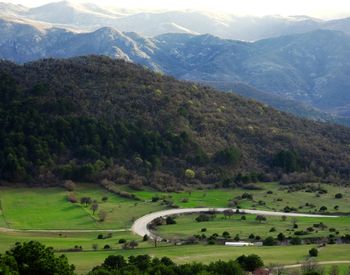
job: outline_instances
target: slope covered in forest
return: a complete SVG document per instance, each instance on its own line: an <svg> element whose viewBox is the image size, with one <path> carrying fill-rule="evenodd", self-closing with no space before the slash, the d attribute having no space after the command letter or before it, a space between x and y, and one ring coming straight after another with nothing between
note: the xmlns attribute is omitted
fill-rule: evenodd
<svg viewBox="0 0 350 275"><path fill-rule="evenodd" d="M127 183L135 187L142 185L151 185L161 188L176 188L186 184L213 184L229 186L257 180L270 180L278 178L283 174L298 173L311 178L315 177L333 181L338 178L347 179L350 174L350 128L309 121L280 112L251 100L247 100L233 94L221 93L210 88L160 75L133 64L104 57L91 56L60 60L50 59L19 65L3 61L0 65L0 170L1 180L52 183L65 179L97 182L107 179L120 183Z"/></svg>

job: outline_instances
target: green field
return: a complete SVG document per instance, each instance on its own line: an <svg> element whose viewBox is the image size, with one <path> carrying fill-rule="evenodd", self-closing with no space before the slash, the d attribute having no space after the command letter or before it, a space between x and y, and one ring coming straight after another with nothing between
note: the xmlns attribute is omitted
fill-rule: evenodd
<svg viewBox="0 0 350 275"><path fill-rule="evenodd" d="M125 256L147 254L153 257L161 257L165 256L169 257L178 263L185 263L193 261L207 263L218 260L227 260L234 259L243 254L256 254L262 257L266 265L275 264L292 264L304 261L308 259L308 250L315 246L308 245L292 246L258 247L244 247L238 248L213 245L186 245L182 246L168 246L155 248L151 247L145 248L140 248L133 250L124 250L78 253L66 253L70 261L76 265L79 272L83 273L89 270L94 266L101 263L108 255L121 255ZM321 250L317 261L349 260L350 250L350 245L328 245Z"/></svg>
<svg viewBox="0 0 350 275"><path fill-rule="evenodd" d="M320 194L318 198L315 192L306 192L304 191L290 192L284 187L276 183L259 183L255 184L263 190L245 190L241 188L229 189L194 190L175 193L169 193L155 192L154 190L144 191L132 191L139 197L145 200L150 200L155 196L172 200L178 206L183 208L196 207L227 207L230 200L232 200L246 192L253 194L253 200L239 200L239 207L246 208L279 211L283 211L284 207L288 206L297 208L297 212L313 213L318 212L321 206L326 206L329 212L337 212L350 213L350 188L331 185L322 184L321 187L327 190L327 194ZM343 199L335 199L336 193L343 193ZM310 207L305 205L306 203L315 205L315 207ZM266 205L259 204L259 201L264 202ZM337 204L338 210L333 209ZM267 191L272 191L272 194L268 194ZM187 203L183 201L188 200Z"/></svg>
<svg viewBox="0 0 350 275"><path fill-rule="evenodd" d="M241 215L234 215L233 217L225 219L222 214L217 214L215 218L211 221L203 222L194 221L198 214L192 214L190 215L183 215L176 218L176 224L170 225L163 225L158 228L158 234L165 238L184 238L198 234L202 234L201 229L206 227L207 231L203 233L208 237L213 234L216 233L220 235L225 231L229 232L232 238L237 234L243 239L247 239L250 234L264 238L271 236L275 237L281 232L287 237L295 237L294 232L302 230L305 231L310 227L321 222L328 227L322 230L314 227L314 231L300 237L326 237L333 233L336 237L337 234L328 230L331 228L335 228L339 233L339 237L350 233L350 217L328 218L319 218L299 217L295 219L298 226L298 229L293 229L293 218L289 217L284 221L282 221L281 217L266 217L268 221L260 223L255 220L256 215L244 215L247 220L241 220ZM275 228L276 231L270 232L270 228Z"/></svg>
<svg viewBox="0 0 350 275"><path fill-rule="evenodd" d="M67 197L70 193L62 188L54 188L0 187L0 227L24 230L67 229L74 230L129 229L135 219L148 213L161 210L166 208L162 201L152 202L152 197L166 198L181 207L226 207L229 201L246 192L253 194L253 200L239 200L239 205L243 208L252 208L274 210L282 210L286 205L298 208L299 212L313 212L323 205L327 206L330 212L334 211L334 206L338 205L341 212L350 212L350 189L327 185L322 186L329 192L318 197L313 193L301 191L289 193L285 190L281 190L279 185L275 183L261 184L264 189L251 191L241 189L195 190L176 193L163 193L152 190L140 191L131 190L123 185L120 188L136 195L142 200L138 201L124 198L109 192L97 185L89 184L78 184L74 192L79 202L81 197L88 196L99 203L99 210L107 211L107 219L103 222L99 222L97 213L93 215L92 210L79 203L69 203ZM100 264L109 254L120 254L126 256L138 254L147 254L160 257L168 256L178 263L196 261L203 262L233 259L242 254L256 253L262 257L266 263L292 264L306 259L311 246L288 246L235 248L218 245L193 245L175 246L161 242L156 249L152 242L142 242L141 237L137 236L127 230L122 232L113 232L111 237L106 239L97 239L98 233L107 236L107 232L74 232L66 233L21 231L0 233L0 254L10 248L15 242L37 240L56 249L58 254L63 253L67 255L72 263L76 265L79 272L86 272L94 266ZM201 228L207 228L206 235L227 231L233 236L239 234L241 238L245 238L251 233L262 236L274 236L281 232L293 234L293 231L287 231L291 226L291 217L284 221L277 217L268 217L267 221L261 224L255 221L253 215L247 215L247 221L241 221L238 215L226 220L220 213L213 221L200 223L194 221L195 215L178 216L176 225L165 225L158 228L161 235L172 237L183 237L198 234ZM306 236L329 236L329 228L336 228L340 235L350 232L350 217L343 217L331 219L323 218L296 218L300 231L321 221L329 227L325 230L316 232ZM340 260L349 260L350 250L350 245L329 245L322 249L317 260L321 261ZM131 250L122 250L119 239L137 240L139 244L138 248ZM82 247L83 252L65 252L76 246ZM334 195L340 192L344 195L342 199L334 199ZM305 206L306 201L316 206L312 208ZM269 232L270 228L275 227L277 232ZM101 201L104 196L109 197L106 202ZM103 249L108 244L112 250ZM97 245L98 251L94 251L93 245ZM258 202L263 200L266 206ZM272 190L272 195L266 192Z"/></svg>
<svg viewBox="0 0 350 275"><path fill-rule="evenodd" d="M2 216L0 216L0 226L18 229L116 229L129 228L134 220L136 218L151 212L163 209L161 205L135 201L128 199L122 198L107 191L98 186L90 184L79 184L74 192L78 200L82 197L87 196L99 202L99 210L105 210L107 213L107 219L102 223L98 221L97 212L93 215L89 207L85 207L79 203L70 203L67 199L69 192L62 188L12 188L0 187L0 197L2 208ZM102 202L102 196L108 196L107 202Z"/></svg>

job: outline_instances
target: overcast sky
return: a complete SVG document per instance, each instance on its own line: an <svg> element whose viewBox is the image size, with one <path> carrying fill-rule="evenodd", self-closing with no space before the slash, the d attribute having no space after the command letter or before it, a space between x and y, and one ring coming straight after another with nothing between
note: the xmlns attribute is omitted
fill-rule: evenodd
<svg viewBox="0 0 350 275"><path fill-rule="evenodd" d="M211 11L224 12L240 15L256 15L260 16L273 14L286 15L306 15L327 18L350 16L350 0L213 0L139 0L100 0L96 1L92 0L71 0L75 3L88 2L97 3L102 6L114 6L124 8L157 9L167 9L171 10L178 9L190 9ZM38 6L46 3L58 1L46 0L2 0L5 2L9 2L17 4L22 4L26 6Z"/></svg>

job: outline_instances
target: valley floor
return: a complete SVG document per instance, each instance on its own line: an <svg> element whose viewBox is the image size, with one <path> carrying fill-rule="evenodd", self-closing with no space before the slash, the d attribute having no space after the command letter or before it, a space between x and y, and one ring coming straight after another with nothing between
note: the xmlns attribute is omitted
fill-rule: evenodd
<svg viewBox="0 0 350 275"><path fill-rule="evenodd" d="M226 189L220 190L189 190L178 193L163 193L152 190L137 191L121 186L122 190L137 195L139 201L121 197L93 184L78 184L74 191L70 192L62 188L20 188L0 187L0 225L3 229L0 233L0 253L7 251L16 241L38 240L46 245L54 247L58 254L65 253L81 274L99 264L110 254L127 256L139 254L148 254L152 256L167 256L179 263L195 261L202 262L233 259L243 254L255 253L261 256L266 264L295 264L308 260L308 252L312 245L233 248L220 245L201 244L176 246L168 243L160 243L155 247L153 241L142 241L142 237L132 233L129 229L138 218L148 214L166 209L165 200L170 200L179 207L186 208L205 206L210 208L217 207L227 207L229 201L236 200L240 207L272 211L281 211L286 206L294 208L300 213L318 214L321 206L326 206L330 214L339 214L350 213L350 188L327 185L321 185L327 192L319 195L317 191L301 190L292 192L276 183L261 183L261 190ZM291 219L284 224L280 221L280 217L272 217L262 224L256 223L254 215L247 215L246 225L237 217L227 219L218 214L215 220L205 223L194 222L195 215L178 216L176 225L164 225L159 228L159 233L169 236L191 236L200 232L202 227L206 227L209 233L228 231L232 235L238 233L244 238L252 228L262 237L272 236L290 229ZM328 225L327 230L319 232L320 236L328 236L328 228L335 228L342 234L350 234L350 223L348 217L332 218L328 221L324 218L298 217L298 224L303 229L312 224L322 222ZM339 244L322 247L316 261L349 261L350 245ZM98 202L99 208L94 214L89 206L79 203L81 197L88 197ZM121 240L129 241L134 240L138 241L138 248L123 250ZM253 196L252 200L237 198L248 192ZM105 221L99 221L99 210L107 213ZM72 203L67 200L72 194L77 198L78 203ZM335 199L335 193L343 193L343 198ZM276 227L276 233L269 233L270 227Z"/></svg>

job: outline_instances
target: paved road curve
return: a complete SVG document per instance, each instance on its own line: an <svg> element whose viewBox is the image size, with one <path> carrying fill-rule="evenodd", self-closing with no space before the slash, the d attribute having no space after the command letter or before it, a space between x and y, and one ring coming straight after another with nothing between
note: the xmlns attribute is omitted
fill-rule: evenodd
<svg viewBox="0 0 350 275"><path fill-rule="evenodd" d="M203 212L209 211L214 209L218 212L222 212L227 209L232 209L230 208L185 208L183 209L173 209L160 211L148 214L136 220L132 226L131 230L138 235L142 236L147 235L151 238L155 238L156 236L150 232L148 228L148 224L152 222L155 218L173 215L185 214ZM340 216L319 215L315 214L293 213L278 212L258 210L240 209L240 213L252 214L270 216L279 216L302 217L321 217L334 218ZM236 211L236 208L231 210Z"/></svg>

